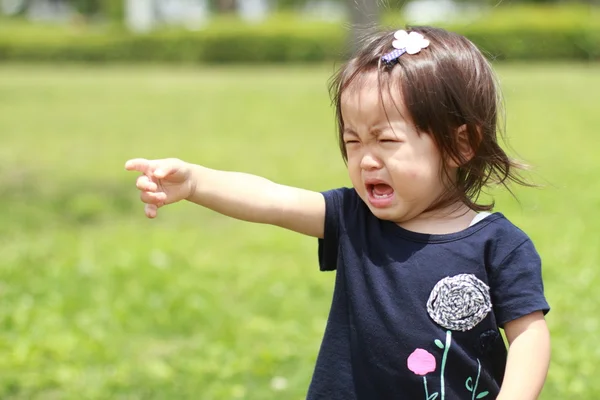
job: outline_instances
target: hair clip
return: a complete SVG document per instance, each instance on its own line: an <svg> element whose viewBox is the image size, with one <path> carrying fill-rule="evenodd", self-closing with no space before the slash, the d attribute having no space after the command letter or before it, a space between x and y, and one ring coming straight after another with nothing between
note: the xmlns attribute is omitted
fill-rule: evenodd
<svg viewBox="0 0 600 400"><path fill-rule="evenodd" d="M416 54L429 45L429 40L425 39L423 35L417 32L412 32L408 33L404 30L399 30L394 33L395 40L392 43L394 50L385 54L381 59L386 65L393 65L398 62L399 57L406 53L411 54Z"/></svg>

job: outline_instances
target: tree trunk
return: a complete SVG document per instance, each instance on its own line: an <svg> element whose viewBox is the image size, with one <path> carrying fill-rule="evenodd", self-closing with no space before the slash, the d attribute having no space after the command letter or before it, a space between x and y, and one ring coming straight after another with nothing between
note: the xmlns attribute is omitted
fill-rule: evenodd
<svg viewBox="0 0 600 400"><path fill-rule="evenodd" d="M218 0L217 3L217 8L219 13L232 13L236 11L236 0Z"/></svg>
<svg viewBox="0 0 600 400"><path fill-rule="evenodd" d="M361 39L366 33L378 27L379 21L379 9L378 0L346 0L350 13L352 25L352 32L350 40L350 47L352 51L356 50Z"/></svg>

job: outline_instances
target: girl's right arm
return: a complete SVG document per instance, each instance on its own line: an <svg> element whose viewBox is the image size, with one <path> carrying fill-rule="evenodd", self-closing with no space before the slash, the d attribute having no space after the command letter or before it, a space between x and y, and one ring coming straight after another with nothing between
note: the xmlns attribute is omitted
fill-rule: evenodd
<svg viewBox="0 0 600 400"><path fill-rule="evenodd" d="M325 203L323 195L317 192L281 185L259 176L243 173L217 170L183 162L177 159L153 160L135 159L127 162L126 169L139 171L144 174L138 178L137 185L141 192L141 199L146 205L146 215L152 218L156 216L157 209L161 206L185 199L230 217L251 222L271 224L311 236L322 238L324 233Z"/></svg>
<svg viewBox="0 0 600 400"><path fill-rule="evenodd" d="M265 178L245 173L215 170L197 165L192 165L192 182L196 182L188 200L230 217L251 222L271 224L314 237L322 237L324 229L325 207L325 201L323 195L317 192L277 184Z"/></svg>

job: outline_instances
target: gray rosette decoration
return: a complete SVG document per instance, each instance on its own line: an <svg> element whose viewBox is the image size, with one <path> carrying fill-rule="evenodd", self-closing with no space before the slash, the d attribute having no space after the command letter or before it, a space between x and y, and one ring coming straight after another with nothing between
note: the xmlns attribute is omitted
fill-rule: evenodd
<svg viewBox="0 0 600 400"><path fill-rule="evenodd" d="M439 281L432 290L427 303L427 309L430 316L436 323L445 328L457 331L467 331L473 328L485 318L492 308L489 292L489 287L474 275L470 274L462 274L451 277L447 277Z"/></svg>

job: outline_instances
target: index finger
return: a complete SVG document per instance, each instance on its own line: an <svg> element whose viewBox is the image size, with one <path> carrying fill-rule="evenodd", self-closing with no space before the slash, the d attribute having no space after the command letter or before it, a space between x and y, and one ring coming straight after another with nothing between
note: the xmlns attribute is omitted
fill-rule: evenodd
<svg viewBox="0 0 600 400"><path fill-rule="evenodd" d="M150 166L150 161L146 159L140 158L135 158L137 159L132 159L127 161L125 164L125 169L129 171L138 171L145 174L149 170Z"/></svg>

